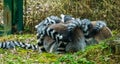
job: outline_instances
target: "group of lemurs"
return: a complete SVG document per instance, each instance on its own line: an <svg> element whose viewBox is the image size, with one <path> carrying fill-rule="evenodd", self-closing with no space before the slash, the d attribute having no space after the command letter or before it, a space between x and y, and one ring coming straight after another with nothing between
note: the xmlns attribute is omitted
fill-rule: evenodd
<svg viewBox="0 0 120 64"><path fill-rule="evenodd" d="M30 44L16 41L11 41L1 42L0 44L0 48L7 49L11 48L15 48L15 46L18 46L26 49L30 49L37 50L41 52L58 53L75 52L80 50L84 50L86 46L93 44L97 44L98 43L102 40L103 40L112 36L111 30L107 27L105 22L103 21L90 21L89 19L85 19L75 18L69 15L67 15L61 14L60 17L56 16L50 16L46 18L37 25L35 27L37 31L37 41L38 39L37 45Z"/></svg>

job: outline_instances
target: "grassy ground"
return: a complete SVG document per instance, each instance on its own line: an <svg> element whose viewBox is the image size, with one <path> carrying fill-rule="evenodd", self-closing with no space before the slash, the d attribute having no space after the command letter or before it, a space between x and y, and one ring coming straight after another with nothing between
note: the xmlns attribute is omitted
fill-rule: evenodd
<svg viewBox="0 0 120 64"><path fill-rule="evenodd" d="M47 64L51 63L56 64L61 64L59 63L64 64L64 63L67 64L80 64L78 63L85 64L118 64L120 63L119 58L120 60L120 56L119 55L115 55L111 53L111 50L107 44L106 43L105 45L106 41L102 42L101 43L101 44L94 45L90 46L88 46L84 52L80 51L79 51L75 53L58 54L50 53L39 53L38 51L28 50L23 49L18 47L14 49L10 50L2 49L0 49L0 63L3 64L29 64L36 63L34 64L43 63L47 63ZM36 44L36 37L32 34L27 34L25 35L12 35L8 36L0 37L0 41L11 40L17 40L29 43Z"/></svg>

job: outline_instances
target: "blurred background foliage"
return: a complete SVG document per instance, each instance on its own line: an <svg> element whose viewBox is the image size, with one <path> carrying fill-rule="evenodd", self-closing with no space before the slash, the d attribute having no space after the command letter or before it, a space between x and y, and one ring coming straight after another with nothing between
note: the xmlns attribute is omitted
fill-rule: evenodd
<svg viewBox="0 0 120 64"><path fill-rule="evenodd" d="M47 16L54 15L60 16L60 14L68 14L73 16L74 17L78 17L82 19L87 18L91 20L91 21L100 20L106 21L106 22L110 28L110 29L114 30L118 30L120 29L119 25L120 27L120 0L24 0L24 11L23 9L24 13L24 19L25 31L32 32L32 33L36 31L35 30L34 26L46 18ZM3 6L0 2L0 12L1 14L2 6ZM1 2L2 0L0 1Z"/></svg>

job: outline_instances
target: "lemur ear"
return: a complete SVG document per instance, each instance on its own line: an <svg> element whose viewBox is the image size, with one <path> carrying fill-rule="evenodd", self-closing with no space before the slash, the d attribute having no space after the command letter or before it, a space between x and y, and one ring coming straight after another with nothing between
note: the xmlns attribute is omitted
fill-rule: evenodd
<svg viewBox="0 0 120 64"><path fill-rule="evenodd" d="M36 25L35 28L37 29L39 25Z"/></svg>
<svg viewBox="0 0 120 64"><path fill-rule="evenodd" d="M62 22L64 22L64 19L65 15L63 14L60 15Z"/></svg>
<svg viewBox="0 0 120 64"><path fill-rule="evenodd" d="M70 15L66 15L62 14L60 15L62 22L66 23L64 22L66 22L70 20L74 20L75 18Z"/></svg>

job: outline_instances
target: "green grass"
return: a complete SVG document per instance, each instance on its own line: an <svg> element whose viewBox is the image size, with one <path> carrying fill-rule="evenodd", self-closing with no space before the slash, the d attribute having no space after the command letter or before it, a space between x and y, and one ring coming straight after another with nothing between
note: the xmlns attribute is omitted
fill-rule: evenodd
<svg viewBox="0 0 120 64"><path fill-rule="evenodd" d="M14 49L10 50L4 49L0 49L0 63L3 64L32 64L45 63L50 64L48 63L58 64L62 63L71 64L111 64L120 63L119 58L120 60L120 56L116 55L113 55L111 52L111 50L107 44L104 44L108 41L103 41L105 42L101 42L100 44L88 46L85 50L86 51L79 51L75 53L58 54L50 53L41 53L37 51L30 50L26 50L18 47ZM36 44L36 39L35 35L31 34L25 34L27 35L23 34L25 35L12 35L8 36L0 37L0 41L9 40L17 40L25 42L30 41L27 43Z"/></svg>

